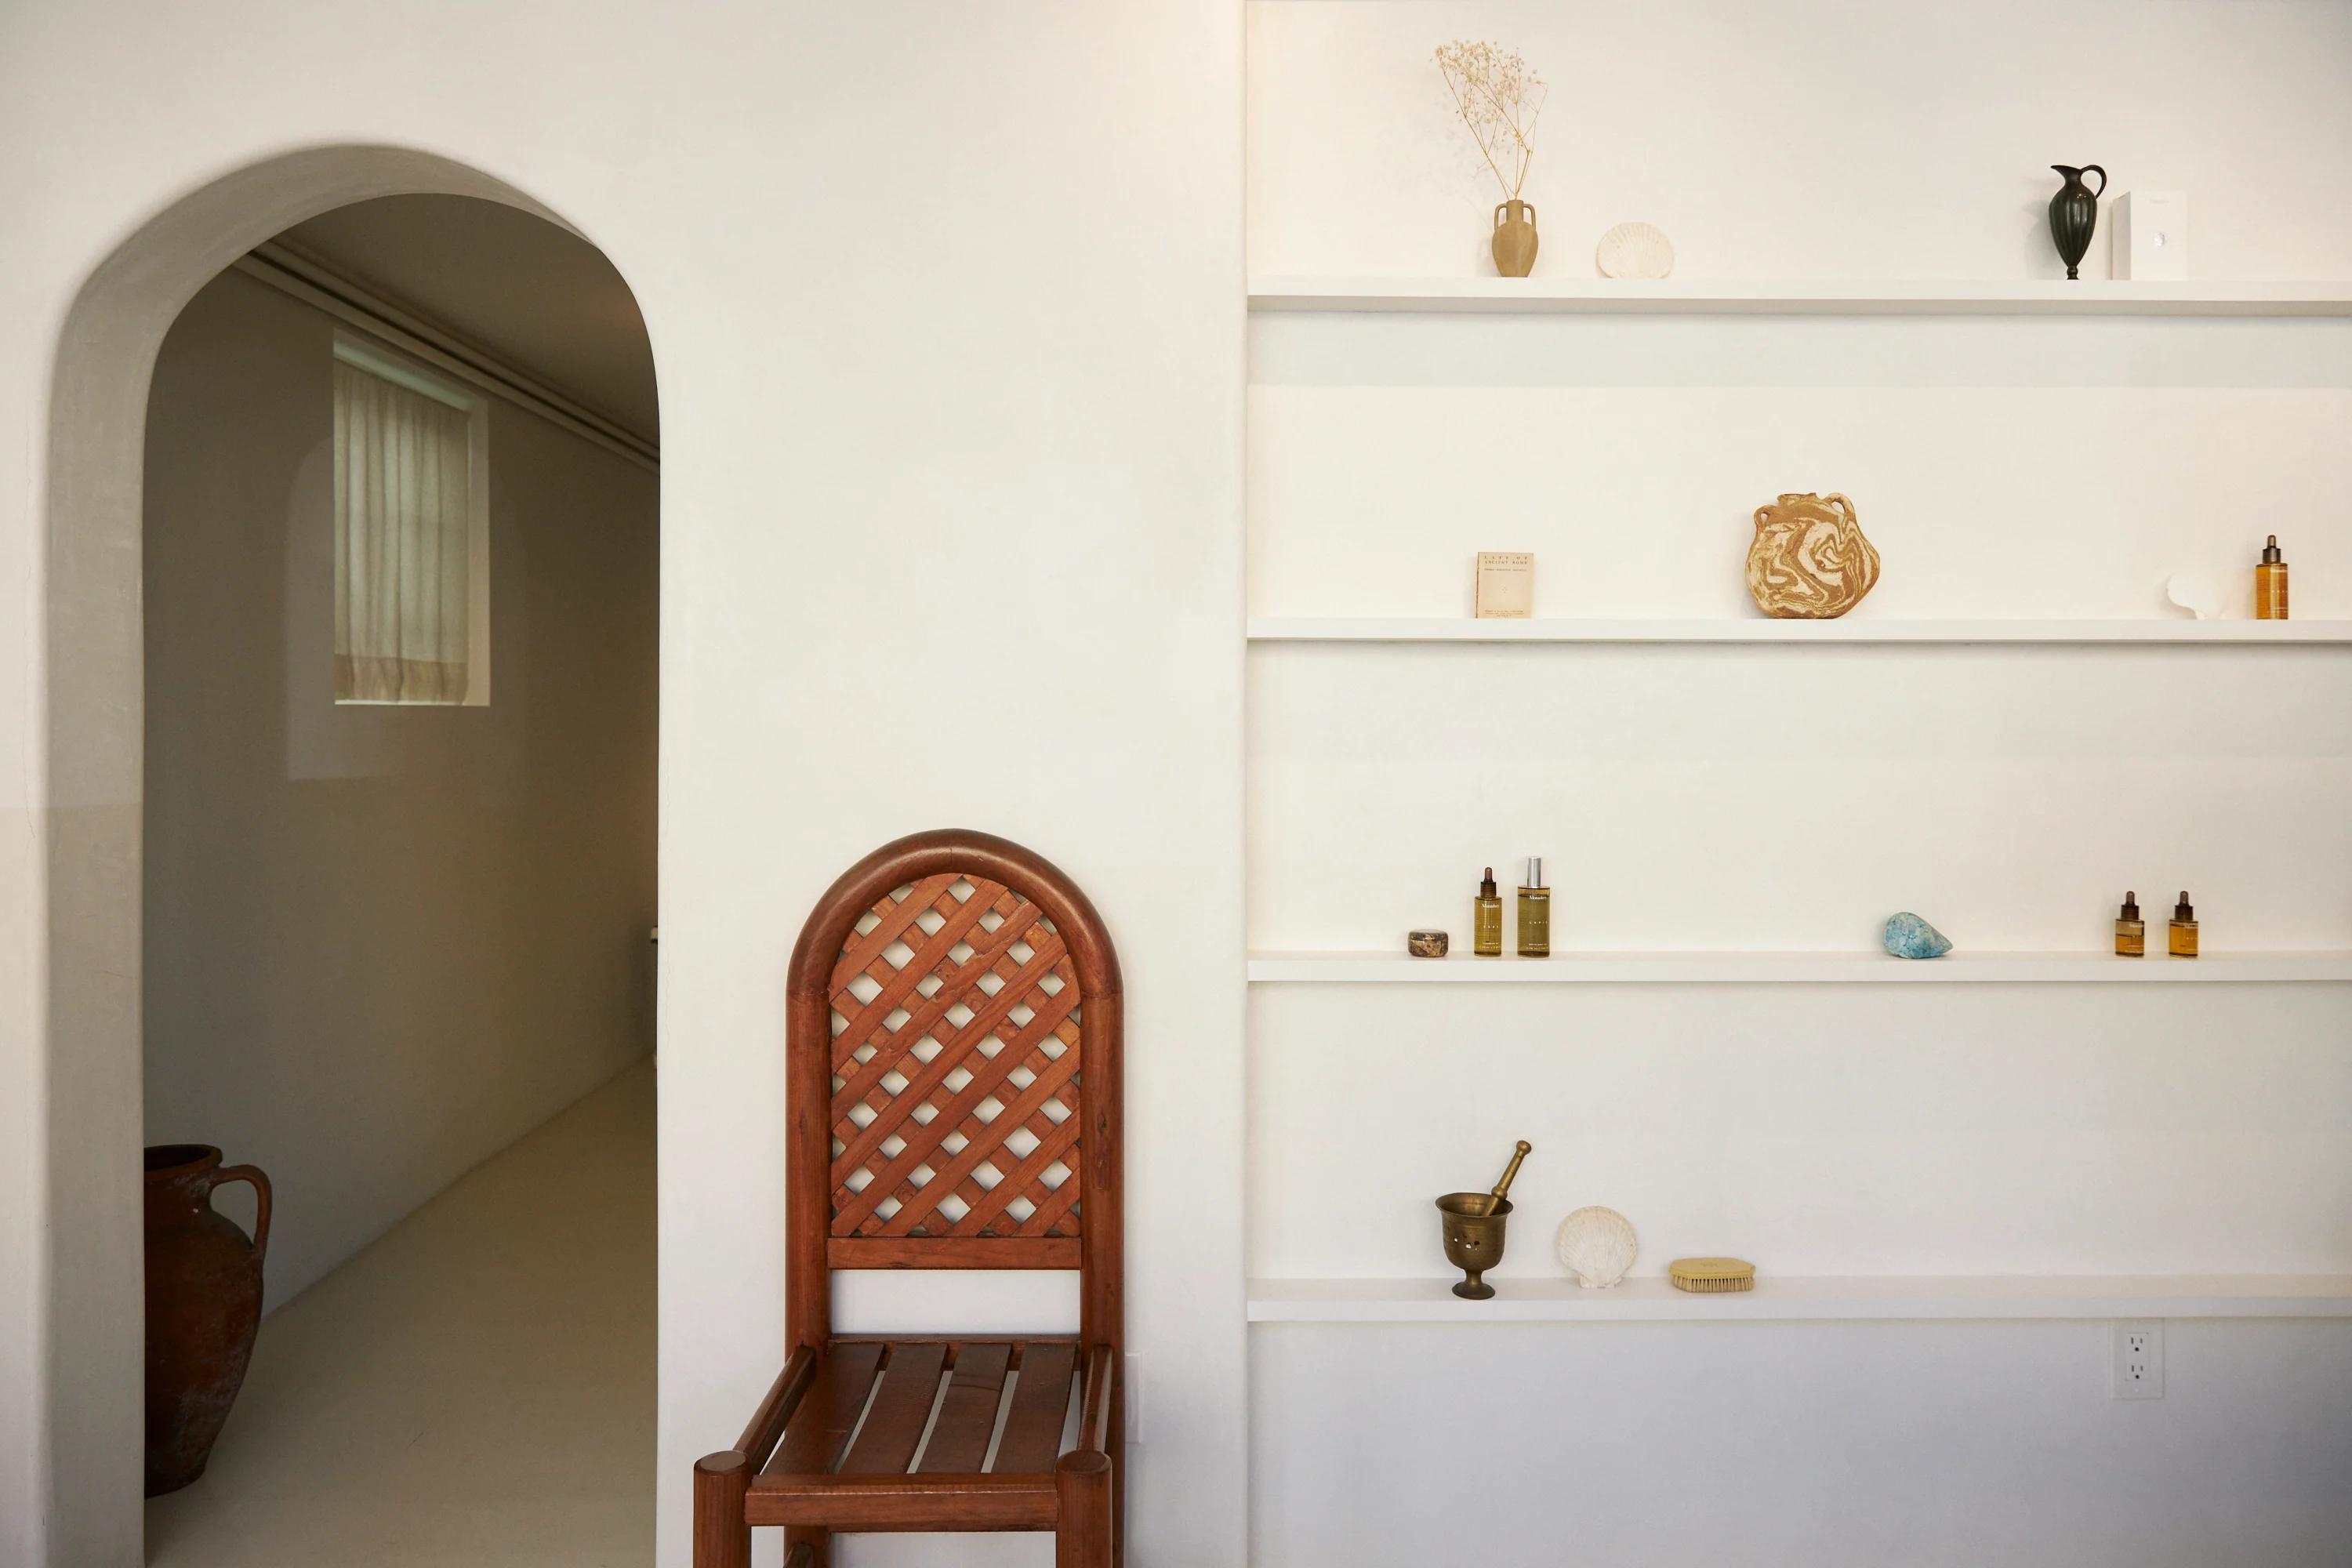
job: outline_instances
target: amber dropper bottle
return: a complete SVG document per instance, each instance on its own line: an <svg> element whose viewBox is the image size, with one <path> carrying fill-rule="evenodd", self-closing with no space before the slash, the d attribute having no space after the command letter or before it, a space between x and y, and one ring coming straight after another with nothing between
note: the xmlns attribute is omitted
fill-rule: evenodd
<svg viewBox="0 0 2352 1568"><path fill-rule="evenodd" d="M2127 891L2115 925L2115 952L2118 956L2144 957L2146 927L2136 900L2136 891Z"/></svg>
<svg viewBox="0 0 2352 1568"><path fill-rule="evenodd" d="M2170 922L2168 951L2172 956L2192 958L2199 956L2199 927L2188 892L2183 889Z"/></svg>
<svg viewBox="0 0 2352 1568"><path fill-rule="evenodd" d="M1502 952L1503 913L1493 868L1486 867L1474 903L1474 956L1500 956Z"/></svg>
<svg viewBox="0 0 2352 1568"><path fill-rule="evenodd" d="M2289 585L2288 570L2275 535L2271 534L2261 554L2255 572L2255 618L2285 620L2289 618Z"/></svg>
<svg viewBox="0 0 2352 1568"><path fill-rule="evenodd" d="M1529 857L1527 865L1527 882L1517 889L1517 954L1522 957L1548 957L1549 953L1549 889L1543 885L1540 857Z"/></svg>

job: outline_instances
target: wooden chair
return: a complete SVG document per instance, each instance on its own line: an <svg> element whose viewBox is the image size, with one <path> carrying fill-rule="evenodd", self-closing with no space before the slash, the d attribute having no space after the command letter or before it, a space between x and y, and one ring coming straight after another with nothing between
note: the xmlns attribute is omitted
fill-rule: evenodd
<svg viewBox="0 0 2352 1568"><path fill-rule="evenodd" d="M1120 979L1112 944L1087 898L1052 864L1008 840L947 830L904 837L869 855L833 885L802 930L788 974L787 1363L733 1447L695 1466L695 1568L748 1568L752 1526L784 1526L786 1568L826 1568L832 1532L932 1531L1054 1531L1057 1568L1108 1568L1120 1560L1123 1476ZM1016 1339L835 1335L831 1325L830 1272L845 1268L1076 1268L1082 1279L1078 1334Z"/></svg>

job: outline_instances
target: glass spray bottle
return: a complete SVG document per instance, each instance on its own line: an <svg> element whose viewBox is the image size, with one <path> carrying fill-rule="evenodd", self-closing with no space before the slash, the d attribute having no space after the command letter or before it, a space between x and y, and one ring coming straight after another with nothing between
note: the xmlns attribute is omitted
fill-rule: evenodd
<svg viewBox="0 0 2352 1568"><path fill-rule="evenodd" d="M1541 858L1530 856L1527 863L1527 882L1517 889L1517 954L1522 957L1548 957L1549 953L1549 889L1543 885Z"/></svg>

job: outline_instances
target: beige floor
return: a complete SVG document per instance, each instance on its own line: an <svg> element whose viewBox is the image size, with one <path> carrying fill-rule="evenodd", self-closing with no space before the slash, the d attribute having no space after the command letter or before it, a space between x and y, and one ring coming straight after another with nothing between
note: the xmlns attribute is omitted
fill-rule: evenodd
<svg viewBox="0 0 2352 1568"><path fill-rule="evenodd" d="M247 1384L204 1480L147 1506L148 1561L159 1568L338 1568L341 1566L639 1568L651 1560L655 1426L655 1080L649 1064L631 1070L473 1172L264 1323Z"/></svg>

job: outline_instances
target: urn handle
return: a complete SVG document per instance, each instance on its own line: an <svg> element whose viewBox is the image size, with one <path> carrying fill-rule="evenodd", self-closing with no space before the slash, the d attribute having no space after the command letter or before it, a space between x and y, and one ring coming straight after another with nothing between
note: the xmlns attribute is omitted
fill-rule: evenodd
<svg viewBox="0 0 2352 1568"><path fill-rule="evenodd" d="M249 1164L222 1168L215 1173L212 1187L215 1191L220 1185L240 1181L251 1184L257 1193L257 1209L252 1240L256 1265L259 1265L265 1258L271 1219L272 1192L268 1178L259 1168Z"/></svg>
<svg viewBox="0 0 2352 1568"><path fill-rule="evenodd" d="M1537 222L1534 205L1514 197L1496 205L1494 210L1494 225L1496 229L1504 227L1507 221L1507 210L1515 205L1525 208L1527 220L1531 226Z"/></svg>

